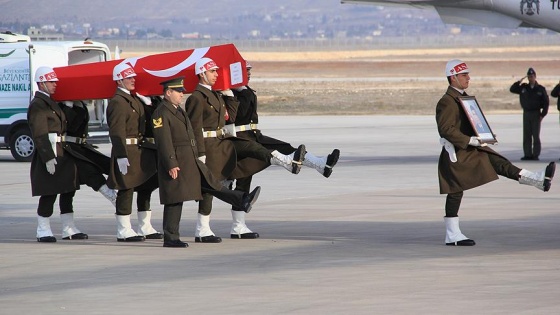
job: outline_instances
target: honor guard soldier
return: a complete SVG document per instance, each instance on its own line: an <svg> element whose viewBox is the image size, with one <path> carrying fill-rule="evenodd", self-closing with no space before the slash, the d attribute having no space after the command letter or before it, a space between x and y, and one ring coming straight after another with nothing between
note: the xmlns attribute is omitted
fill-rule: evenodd
<svg viewBox="0 0 560 315"><path fill-rule="evenodd" d="M480 186L497 179L499 174L523 184L533 186L545 192L549 190L555 171L555 163L551 162L541 171L533 172L517 167L504 157L488 147L486 143L481 143L469 121L460 101L460 96L467 96L465 91L469 86L470 77L468 65L462 61L455 59L449 61L446 65L445 71L449 84L446 92L438 102L436 108L436 119L438 131L441 138L440 142L444 145L439 158L438 168L440 193L447 194L444 219L446 230L445 244L452 246L475 246L475 241L463 235L460 229L458 213L463 195L463 191Z"/></svg>
<svg viewBox="0 0 560 315"><path fill-rule="evenodd" d="M110 139L112 143L110 170L108 180L108 186L113 189L117 189L116 208L117 230L117 240L130 242L141 241L145 239L160 239L164 236L152 227L150 203L151 195L158 185L157 176L157 162L156 151L145 147L143 143L148 142L144 137L147 125L144 106L138 97L134 95L136 72L127 64L121 63L113 68L113 79L117 85L116 93L110 101L107 110L107 118ZM138 233L131 228L131 218L133 195L133 191L137 191L138 221Z"/></svg>
<svg viewBox="0 0 560 315"><path fill-rule="evenodd" d="M65 148L74 159L78 169L80 184L85 184L108 199L116 207L116 194L115 190L109 188L106 184L106 179L104 175L108 175L110 167L110 158L97 150L94 146L87 141L89 120L90 119L88 109L82 101L66 101L59 104L67 119L67 130L64 139L64 144Z"/></svg>
<svg viewBox="0 0 560 315"><path fill-rule="evenodd" d="M256 142L238 138L225 129L226 123L234 123L237 112L238 103L231 90L226 90L219 93L211 89L218 79L218 67L212 59L204 57L195 62L195 73L198 77L199 83L196 89L186 101L185 108L193 128L198 148L199 159L206 163L212 174L220 180L229 179L239 160L249 157L265 162L264 165L248 165L244 168L245 172L240 172L239 177L244 177L254 174L270 164L279 165L291 172L297 174L304 159L305 149L303 145L290 155L285 155L277 151L271 152ZM195 242L219 243L222 239L214 235L209 224L212 205L212 195L205 193L202 201L199 202L199 211L195 236ZM234 221L239 220L237 216L243 212L233 211ZM249 237L255 238L259 236L255 233Z"/></svg>
<svg viewBox="0 0 560 315"><path fill-rule="evenodd" d="M75 226L73 218L72 198L75 190L79 189L78 173L73 158L63 149L62 141L66 128L66 118L64 113L57 103L51 97L55 93L58 79L53 69L49 67L39 67L35 73L35 80L39 89L35 94L28 108L27 118L35 146L35 151L32 158L30 171L32 196L40 196L37 211L38 218L37 237L37 242L57 242L50 228L50 218L53 213L53 208L58 194L60 194L59 202L63 229L63 239L87 239L88 235L79 231Z"/></svg>
<svg viewBox="0 0 560 315"><path fill-rule="evenodd" d="M258 105L256 91L247 85L232 90L234 95L239 102L235 123L236 136L240 138L251 140L259 143L266 148L272 151L275 150L283 154L291 154L297 150L291 144L262 134L258 126L259 121L257 109ZM328 156L318 157L307 151L306 152L302 165L316 170L326 178L332 174L332 170L338 161L340 153L339 149L335 149ZM231 237L239 239L250 238L258 235L250 230L246 225L244 216L232 211L233 221L231 232ZM252 176L242 178L238 178L235 182L235 189L245 192L249 192L252 180ZM247 78L250 82L252 65L246 61ZM249 159L253 163L265 163L253 159Z"/></svg>
<svg viewBox="0 0 560 315"><path fill-rule="evenodd" d="M164 207L163 223L164 237L164 247L188 247L187 243L181 241L179 237L179 225L184 200L202 200L202 192L210 194L235 206L244 213L250 211L252 204L257 200L260 190L259 186L250 194L237 191L231 191L214 178L204 163L198 159L198 154L196 142L191 124L180 104L185 90L183 84L183 76L162 82L164 98L153 114L152 119L154 134L158 151L158 171L160 200Z"/></svg>

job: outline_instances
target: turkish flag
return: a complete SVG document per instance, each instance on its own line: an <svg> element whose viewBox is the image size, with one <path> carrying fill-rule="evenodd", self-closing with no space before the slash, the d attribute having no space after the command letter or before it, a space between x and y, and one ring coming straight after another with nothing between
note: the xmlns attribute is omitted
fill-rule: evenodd
<svg viewBox="0 0 560 315"><path fill-rule="evenodd" d="M162 82L176 77L185 76L184 85L187 94L195 90L199 80L195 74L194 67L196 61L203 57L211 58L218 66L218 80L213 87L214 90L223 90L242 86L247 84L246 62L233 44L221 45L188 50L178 51L124 59L60 67L54 68L59 80L56 92L53 96L57 101L74 100L104 99L112 97L116 90L116 84L113 78L113 68L120 63L128 63L136 73L135 91L145 96L163 95Z"/></svg>

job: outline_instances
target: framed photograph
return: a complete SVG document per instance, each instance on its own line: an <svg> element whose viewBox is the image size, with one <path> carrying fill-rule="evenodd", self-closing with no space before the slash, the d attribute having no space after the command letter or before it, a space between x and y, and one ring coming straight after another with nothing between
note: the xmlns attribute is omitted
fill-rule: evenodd
<svg viewBox="0 0 560 315"><path fill-rule="evenodd" d="M462 106L476 134L480 139L482 144L483 143L493 144L498 142L494 135L475 97L472 96L459 97Z"/></svg>

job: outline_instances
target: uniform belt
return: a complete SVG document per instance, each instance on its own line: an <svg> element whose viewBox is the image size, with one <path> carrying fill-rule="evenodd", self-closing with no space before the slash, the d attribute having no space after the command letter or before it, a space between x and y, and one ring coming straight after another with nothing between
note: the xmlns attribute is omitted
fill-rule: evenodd
<svg viewBox="0 0 560 315"><path fill-rule="evenodd" d="M50 142L53 143L61 142L65 141L65 135L59 135L56 133L48 133L48 137Z"/></svg>
<svg viewBox="0 0 560 315"><path fill-rule="evenodd" d="M206 138L220 137L226 134L225 130L223 129L218 129L220 130L212 131L204 131L203 129L203 137Z"/></svg>
<svg viewBox="0 0 560 315"><path fill-rule="evenodd" d="M238 126L235 127L236 132L248 131L249 130L254 130L258 129L258 124L256 123L251 123L249 124Z"/></svg>
<svg viewBox="0 0 560 315"><path fill-rule="evenodd" d="M136 138L126 138L126 144L129 145L137 145L138 143L138 139Z"/></svg>
<svg viewBox="0 0 560 315"><path fill-rule="evenodd" d="M66 135L65 137L64 135L64 140L62 141L68 142L80 144L82 144L86 143L86 138L82 138L70 136Z"/></svg>

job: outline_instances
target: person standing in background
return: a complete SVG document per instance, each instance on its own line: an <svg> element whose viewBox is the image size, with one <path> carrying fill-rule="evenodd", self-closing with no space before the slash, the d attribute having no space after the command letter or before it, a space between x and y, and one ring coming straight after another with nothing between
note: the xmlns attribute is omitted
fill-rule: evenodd
<svg viewBox="0 0 560 315"><path fill-rule="evenodd" d="M549 106L549 99L545 88L536 81L536 73L533 68L529 68L526 76L522 78L518 81L514 82L510 88L510 93L518 94L521 106L523 110L523 147L524 155L520 160L539 160L539 156L541 152L541 147L540 132L542 119L547 115ZM528 83L521 83L526 78L528 79Z"/></svg>

